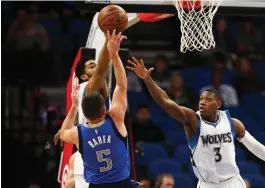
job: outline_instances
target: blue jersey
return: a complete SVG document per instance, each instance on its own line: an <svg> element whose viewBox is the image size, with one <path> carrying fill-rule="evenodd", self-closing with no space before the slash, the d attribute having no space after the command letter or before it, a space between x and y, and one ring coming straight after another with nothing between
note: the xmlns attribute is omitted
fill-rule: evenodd
<svg viewBox="0 0 265 188"><path fill-rule="evenodd" d="M84 177L87 182L95 184L101 184L114 182L118 182L123 180L129 178L130 168L130 161L128 147L128 138L121 135L118 131L111 117L107 116L105 120L97 125L98 126L93 128L86 124L78 124L79 146L79 151L82 156L84 164Z"/></svg>

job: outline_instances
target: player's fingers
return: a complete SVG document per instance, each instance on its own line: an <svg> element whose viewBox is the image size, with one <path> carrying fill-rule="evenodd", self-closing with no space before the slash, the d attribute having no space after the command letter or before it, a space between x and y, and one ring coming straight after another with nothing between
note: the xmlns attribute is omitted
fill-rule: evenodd
<svg viewBox="0 0 265 188"><path fill-rule="evenodd" d="M128 63L132 65L134 67L138 66L133 62L129 60L128 59Z"/></svg>
<svg viewBox="0 0 265 188"><path fill-rule="evenodd" d="M154 69L155 68L150 68L149 70L148 68L148 73L151 73Z"/></svg>
<svg viewBox="0 0 265 188"><path fill-rule="evenodd" d="M139 65L139 61L134 57L132 57L133 60L135 64Z"/></svg>
<svg viewBox="0 0 265 188"><path fill-rule="evenodd" d="M112 33L111 40L115 40L115 36L116 30L115 28Z"/></svg>
<svg viewBox="0 0 265 188"><path fill-rule="evenodd" d="M54 144L57 145L58 141L54 136Z"/></svg>
<svg viewBox="0 0 265 188"><path fill-rule="evenodd" d="M133 71L135 70L133 67L127 66L126 67L127 69Z"/></svg>
<svg viewBox="0 0 265 188"><path fill-rule="evenodd" d="M143 59L140 59L140 65L144 65L144 63Z"/></svg>
<svg viewBox="0 0 265 188"><path fill-rule="evenodd" d="M74 87L74 91L78 91L80 89L80 85L78 85Z"/></svg>
<svg viewBox="0 0 265 188"><path fill-rule="evenodd" d="M120 31L116 37L115 42L118 42L120 40L121 36L121 32Z"/></svg>
<svg viewBox="0 0 265 188"><path fill-rule="evenodd" d="M123 42L122 41L122 40L126 40L128 38L125 36L121 36L119 40L119 43Z"/></svg>
<svg viewBox="0 0 265 188"><path fill-rule="evenodd" d="M64 141L60 140L60 146L63 147L63 142Z"/></svg>
<svg viewBox="0 0 265 188"><path fill-rule="evenodd" d="M107 39L109 42L110 38L110 33L108 29L107 31Z"/></svg>

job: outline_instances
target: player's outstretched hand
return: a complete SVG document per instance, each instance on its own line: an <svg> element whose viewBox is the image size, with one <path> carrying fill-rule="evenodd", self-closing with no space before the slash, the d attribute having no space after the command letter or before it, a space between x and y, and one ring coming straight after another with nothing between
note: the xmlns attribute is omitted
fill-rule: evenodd
<svg viewBox="0 0 265 188"><path fill-rule="evenodd" d="M141 79L145 79L149 77L151 73L154 69L155 68L146 69L146 66L145 68L144 63L142 59L140 59L140 63L135 57L132 57L132 60L134 61L128 60L128 63L132 66L126 66L126 68L135 72Z"/></svg>
<svg viewBox="0 0 265 188"><path fill-rule="evenodd" d="M119 54L118 53L118 52L120 48L120 44L122 40L127 39L127 37L123 35L122 36L120 31L116 36L116 30L114 29L111 35L109 31L107 31L107 41L108 39L107 47L110 55L110 59L111 58Z"/></svg>
<svg viewBox="0 0 265 188"><path fill-rule="evenodd" d="M78 107L79 103L79 91L80 85L77 85L77 86L73 88L72 95L72 106L74 107Z"/></svg>

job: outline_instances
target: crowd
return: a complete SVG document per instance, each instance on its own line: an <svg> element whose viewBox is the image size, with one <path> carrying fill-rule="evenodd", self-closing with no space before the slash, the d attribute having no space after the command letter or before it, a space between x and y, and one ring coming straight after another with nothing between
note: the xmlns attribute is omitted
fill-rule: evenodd
<svg viewBox="0 0 265 188"><path fill-rule="evenodd" d="M48 96L40 90L40 86L61 86L66 84L75 54L80 46L84 46L89 32L89 28L94 14L87 11L80 11L68 3L61 2L55 3L36 3L2 2L2 14L4 18L2 22L2 82L4 90L12 86L19 88L20 110L18 114L7 113L2 119L3 124L2 131L3 183L12 187L28 187L32 188L47 187L58 187L57 176L59 166L60 146L55 147L51 146L53 136L64 117L61 107L50 104ZM214 35L216 43L216 48L200 53L189 53L184 56L177 53L173 58L169 58L167 53L150 57L146 57L148 63L156 69L151 76L161 88L165 89L172 100L181 105L197 110L199 95L205 89L212 87L220 91L224 102L224 108L229 109L232 116L237 117L245 123L247 129L261 142L265 145L265 120L263 115L265 103L265 77L263 73L265 69L265 49L264 45L265 21L256 19L236 18L216 18L214 29ZM149 155L147 145L151 143L161 147L165 154L160 159L175 160L174 164L180 166L179 172L186 174L191 182L196 180L190 172L189 158L183 152L183 156L178 152L182 147L188 148L187 143L182 126L167 116L153 101L142 81L132 72L128 72L129 107L132 119L133 137L136 147L144 148L145 157ZM177 183L178 178L169 174L154 174L150 173L151 164L147 163L144 157L136 157L137 179L143 183L145 188L162 188L166 185L174 187ZM265 175L264 163L241 147L237 145L237 154L241 158L239 167L246 176L246 182L249 174L256 174L261 177ZM11 110L7 107L13 102L11 95L2 95L3 109ZM246 171L243 165L245 161L252 162L255 169L258 165L258 172ZM145 30L134 27L133 32L143 35L151 30ZM137 34L128 31L128 40L137 40ZM135 48L137 44L132 44L126 43L124 47ZM174 45L167 47L169 51L176 50ZM249 187L253 184L250 177ZM169 20L166 24L170 23L176 20ZM155 40L150 36L149 40ZM26 100L27 96L31 100ZM28 92L29 96L24 95ZM252 185L254 188L259 186Z"/></svg>

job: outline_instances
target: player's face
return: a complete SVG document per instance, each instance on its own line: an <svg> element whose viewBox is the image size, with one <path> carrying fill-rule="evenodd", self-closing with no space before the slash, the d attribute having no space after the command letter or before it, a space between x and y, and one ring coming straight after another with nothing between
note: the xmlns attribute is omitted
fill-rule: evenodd
<svg viewBox="0 0 265 188"><path fill-rule="evenodd" d="M204 116L211 116L221 105L221 104L216 98L215 94L214 94L206 91L202 93L200 97L199 106L199 110L201 115Z"/></svg>
<svg viewBox="0 0 265 188"><path fill-rule="evenodd" d="M174 179L173 179L169 177L164 177L163 179L162 186L161 184L160 188L174 188Z"/></svg>
<svg viewBox="0 0 265 188"><path fill-rule="evenodd" d="M88 61L85 63L85 69L84 73L85 71L85 76L89 77L87 78L89 79L94 73L96 69L97 65L96 61L92 60Z"/></svg>

